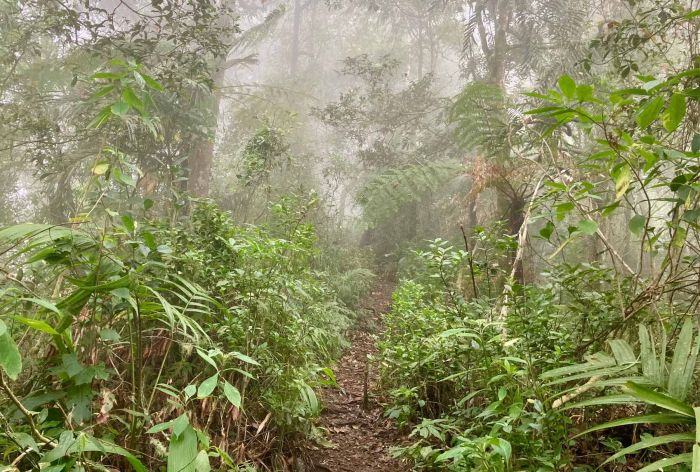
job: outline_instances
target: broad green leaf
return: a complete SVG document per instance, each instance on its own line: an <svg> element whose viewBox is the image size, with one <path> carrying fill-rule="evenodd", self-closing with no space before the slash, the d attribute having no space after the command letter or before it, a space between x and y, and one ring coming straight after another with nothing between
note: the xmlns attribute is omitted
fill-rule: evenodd
<svg viewBox="0 0 700 472"><path fill-rule="evenodd" d="M637 214L631 218L629 222L629 228L631 232L637 236L641 236L643 232L646 222L646 218L642 215Z"/></svg>
<svg viewBox="0 0 700 472"><path fill-rule="evenodd" d="M541 229L539 233L541 237L547 240L549 240L555 229L555 225L550 221L547 221L547 222L543 228Z"/></svg>
<svg viewBox="0 0 700 472"><path fill-rule="evenodd" d="M130 108L128 104L124 101L119 101L112 104L110 109L112 114L119 116L123 116L127 114Z"/></svg>
<svg viewBox="0 0 700 472"><path fill-rule="evenodd" d="M608 342L618 365L622 366L625 365L634 364L637 362L637 358L632 348L628 342L624 340L620 339L613 339Z"/></svg>
<svg viewBox="0 0 700 472"><path fill-rule="evenodd" d="M578 100L583 102L591 100L593 97L593 86L585 84L577 85L576 92L576 97Z"/></svg>
<svg viewBox="0 0 700 472"><path fill-rule="evenodd" d="M700 341L695 335L695 330L691 319L687 318L678 337L669 371L667 390L671 397L678 400L685 400L693 382L692 375L695 369L700 345Z"/></svg>
<svg viewBox="0 0 700 472"><path fill-rule="evenodd" d="M192 384L191 384L184 388L184 390L185 398L188 399L195 395L197 389L196 385Z"/></svg>
<svg viewBox="0 0 700 472"><path fill-rule="evenodd" d="M677 413L694 418L694 413L693 408L686 404L667 395L658 392L633 382L627 382L625 385L625 390L635 398L646 403L652 404Z"/></svg>
<svg viewBox="0 0 700 472"><path fill-rule="evenodd" d="M189 419L185 412L172 422L172 430L174 437L180 437L180 436L190 424Z"/></svg>
<svg viewBox="0 0 700 472"><path fill-rule="evenodd" d="M685 96L675 92L671 97L668 107L664 115L663 126L669 132L676 130L685 117L686 111L686 105Z"/></svg>
<svg viewBox="0 0 700 472"><path fill-rule="evenodd" d="M0 335L0 367L3 369L10 379L16 380L22 369L22 360L16 343L10 335L9 331L3 321L0 319L0 331L4 331L4 334Z"/></svg>
<svg viewBox="0 0 700 472"><path fill-rule="evenodd" d="M109 170L109 166L110 166L109 162L104 160L100 160L102 161L99 161L94 165L92 169L92 173L95 175L103 175Z"/></svg>
<svg viewBox="0 0 700 472"><path fill-rule="evenodd" d="M209 457L206 451L202 450L198 454L195 460L195 468L196 472L211 472L211 466L209 461Z"/></svg>
<svg viewBox="0 0 700 472"><path fill-rule="evenodd" d="M214 390L217 384L219 375L217 373L212 376L206 379L199 384L197 391L197 398L201 399L210 396Z"/></svg>
<svg viewBox="0 0 700 472"><path fill-rule="evenodd" d="M656 343L645 326L640 323L639 327L640 359L644 376L652 382L658 387L664 385L665 359L658 359L656 352Z"/></svg>
<svg viewBox="0 0 700 472"><path fill-rule="evenodd" d="M577 225L580 232L586 235L591 235L596 234L599 225L592 220L588 219L580 221Z"/></svg>
<svg viewBox="0 0 700 472"><path fill-rule="evenodd" d="M564 75L560 77L558 83L559 87L563 94L567 99L574 99L576 92L576 83L569 75Z"/></svg>
<svg viewBox="0 0 700 472"><path fill-rule="evenodd" d="M173 436L170 441L167 460L167 472L196 472L195 463L198 454L197 443L197 436L192 426L188 425L178 437Z"/></svg>
<svg viewBox="0 0 700 472"><path fill-rule="evenodd" d="M224 380L223 386L223 390L224 394L230 403L234 405L235 407L240 408L241 404L241 395L239 390L228 382Z"/></svg>
<svg viewBox="0 0 700 472"><path fill-rule="evenodd" d="M639 127L643 129L647 128L650 125L657 119L664 105L664 100L662 96L656 96L645 103L638 111L636 117L636 121Z"/></svg>
<svg viewBox="0 0 700 472"><path fill-rule="evenodd" d="M112 172L112 176L115 181L121 184L131 187L136 187L136 182L132 176L127 173L123 173L119 167L115 167Z"/></svg>
<svg viewBox="0 0 700 472"><path fill-rule="evenodd" d="M575 204L572 202L565 202L555 206L556 216L559 221L563 220L569 212L575 208Z"/></svg>

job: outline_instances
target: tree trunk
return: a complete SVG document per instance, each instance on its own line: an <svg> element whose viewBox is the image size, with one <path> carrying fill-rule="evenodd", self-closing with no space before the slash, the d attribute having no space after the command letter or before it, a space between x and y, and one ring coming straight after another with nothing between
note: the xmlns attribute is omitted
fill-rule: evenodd
<svg viewBox="0 0 700 472"><path fill-rule="evenodd" d="M188 160L189 168L188 189L193 196L202 197L208 197L210 190L211 169L214 155L214 145L218 127L218 122L220 110L221 96L221 90L224 84L225 69L222 63L213 77L213 87L211 99L211 103L209 109L212 135L202 138L191 155Z"/></svg>
<svg viewBox="0 0 700 472"><path fill-rule="evenodd" d="M294 3L293 32L290 59L290 73L293 79L297 73L299 54L300 30L302 10L301 1L299 0L295 0Z"/></svg>

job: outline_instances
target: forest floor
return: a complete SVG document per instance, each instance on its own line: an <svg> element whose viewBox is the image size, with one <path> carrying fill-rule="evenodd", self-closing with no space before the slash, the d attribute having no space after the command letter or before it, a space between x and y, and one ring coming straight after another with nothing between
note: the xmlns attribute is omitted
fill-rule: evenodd
<svg viewBox="0 0 700 472"><path fill-rule="evenodd" d="M394 472L409 471L408 467L391 458L390 448L398 443L399 435L391 421L384 417L381 397L378 392L378 373L376 365L370 362L368 370L368 356L376 356L378 340L383 332L382 317L390 308L393 285L388 282L378 282L365 305L368 313L358 320L358 324L350 338L351 344L334 370L338 387L323 389L321 396L325 407L318 424L326 435L331 447L313 446L309 452L311 460L310 470L324 472Z"/></svg>

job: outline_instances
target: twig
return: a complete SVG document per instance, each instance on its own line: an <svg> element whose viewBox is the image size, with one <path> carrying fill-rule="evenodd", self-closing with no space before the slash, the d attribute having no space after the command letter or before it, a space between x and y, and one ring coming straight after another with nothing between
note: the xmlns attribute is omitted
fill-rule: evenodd
<svg viewBox="0 0 700 472"><path fill-rule="evenodd" d="M30 411L28 410L14 394L5 381L4 375L0 372L0 386L20 411L26 418L33 433L42 443L53 445L55 441L43 435L38 429Z"/></svg>

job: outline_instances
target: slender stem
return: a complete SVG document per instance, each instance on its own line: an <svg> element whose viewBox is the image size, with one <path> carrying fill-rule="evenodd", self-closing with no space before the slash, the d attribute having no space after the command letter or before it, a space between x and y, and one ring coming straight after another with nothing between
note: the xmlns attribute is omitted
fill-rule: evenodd
<svg viewBox="0 0 700 472"><path fill-rule="evenodd" d="M55 441L43 435L38 429L30 411L28 410L14 394L5 381L4 375L0 372L0 387L8 396L18 409L25 417L34 435L42 442L46 444L55 444Z"/></svg>

